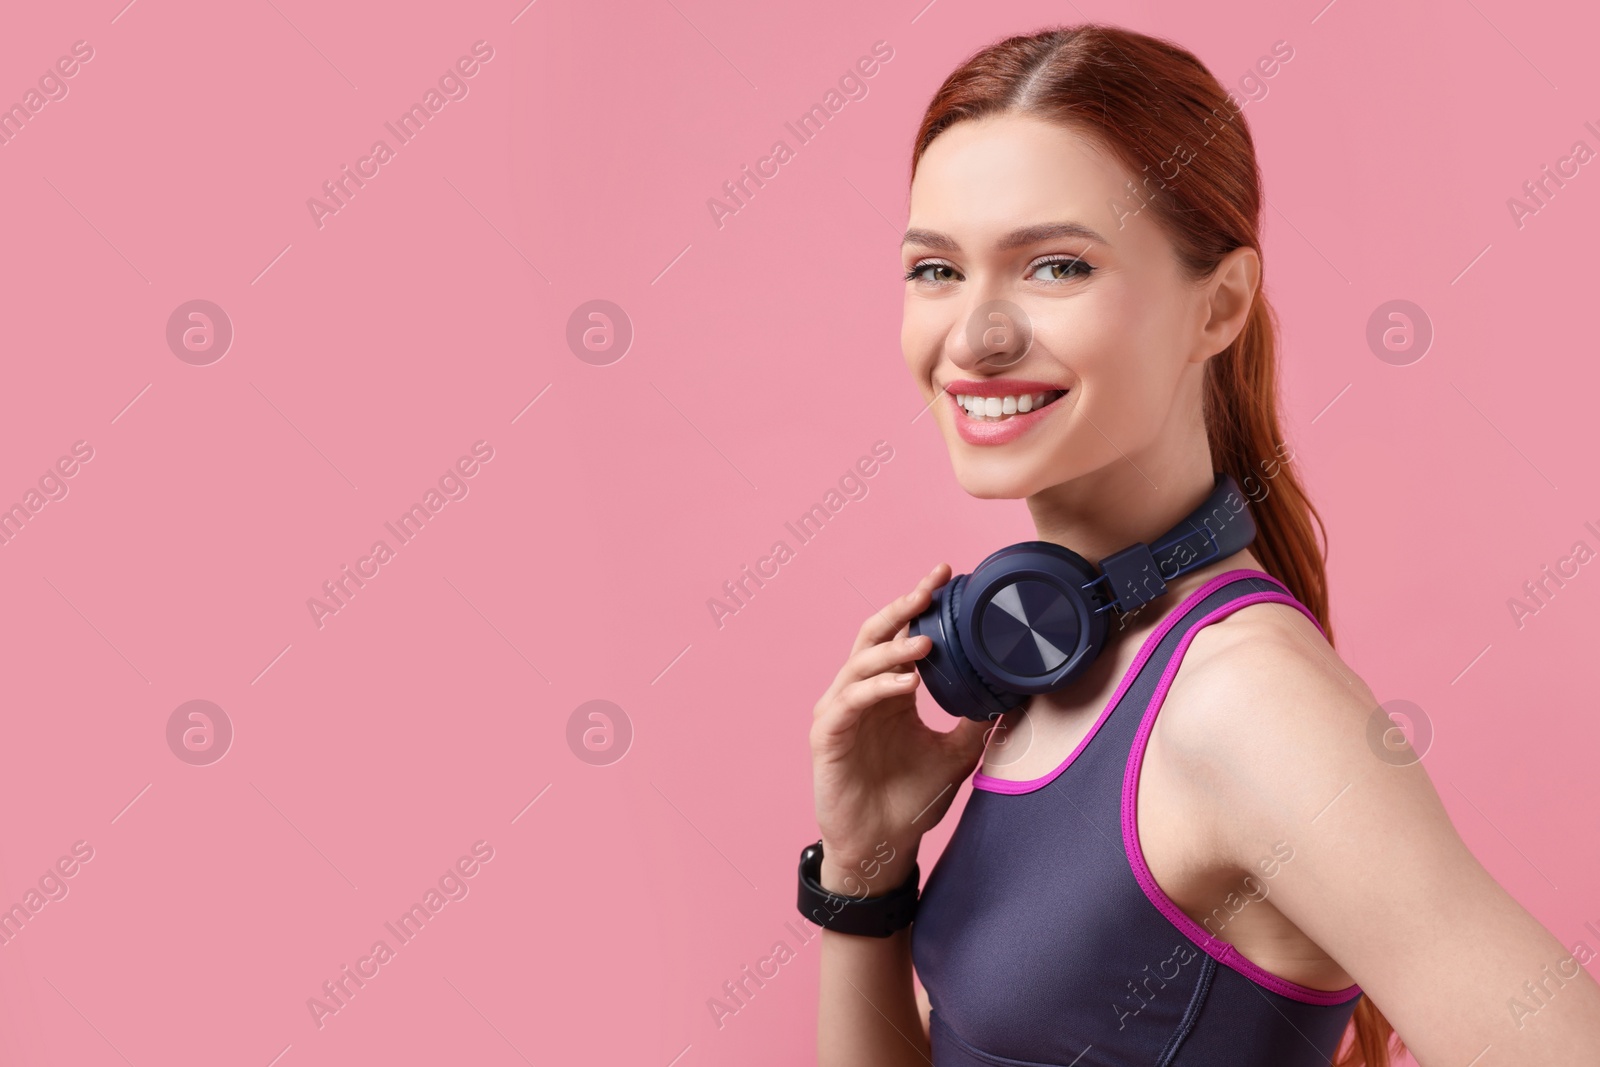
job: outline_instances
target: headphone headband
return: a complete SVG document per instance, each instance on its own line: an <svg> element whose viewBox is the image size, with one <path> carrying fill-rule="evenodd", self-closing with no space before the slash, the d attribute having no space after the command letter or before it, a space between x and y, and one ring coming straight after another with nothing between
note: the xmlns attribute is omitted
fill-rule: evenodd
<svg viewBox="0 0 1600 1067"><path fill-rule="evenodd" d="M1232 476L1224 472L1216 472L1213 491L1196 509L1150 545L1138 542L1099 561L1109 600L1095 610L1128 612L1165 593L1167 581L1242 550L1255 540L1257 529L1250 511Z"/></svg>

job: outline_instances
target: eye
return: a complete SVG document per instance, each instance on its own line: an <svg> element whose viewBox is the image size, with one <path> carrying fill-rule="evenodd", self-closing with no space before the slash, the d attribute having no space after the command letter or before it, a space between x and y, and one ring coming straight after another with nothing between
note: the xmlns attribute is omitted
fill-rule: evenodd
<svg viewBox="0 0 1600 1067"><path fill-rule="evenodd" d="M918 260L905 274L905 281L919 280L934 286L948 284L959 276L959 272L951 265L943 261L931 260ZM933 272L933 277L928 276L929 271Z"/></svg>
<svg viewBox="0 0 1600 1067"><path fill-rule="evenodd" d="M1031 277L1039 270L1044 269L1047 273L1038 279L1048 284L1059 284L1071 280L1076 277L1086 277L1096 269L1077 256L1051 255L1040 259L1031 264L1027 271L1027 276Z"/></svg>

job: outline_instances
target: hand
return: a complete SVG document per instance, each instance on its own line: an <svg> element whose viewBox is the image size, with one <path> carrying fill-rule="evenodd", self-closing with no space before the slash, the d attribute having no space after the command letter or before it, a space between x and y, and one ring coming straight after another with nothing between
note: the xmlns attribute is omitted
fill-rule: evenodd
<svg viewBox="0 0 1600 1067"><path fill-rule="evenodd" d="M929 652L932 640L924 634L909 639L909 623L929 605L933 591L950 579L950 567L940 563L910 592L864 621L847 661L815 707L810 739L813 757L815 806L824 849L821 882L825 889L860 897L880 895L893 889L908 876L921 836L945 815L959 786L980 760L990 725L963 717L948 733L932 730L919 719L915 697L919 678L913 662Z"/></svg>

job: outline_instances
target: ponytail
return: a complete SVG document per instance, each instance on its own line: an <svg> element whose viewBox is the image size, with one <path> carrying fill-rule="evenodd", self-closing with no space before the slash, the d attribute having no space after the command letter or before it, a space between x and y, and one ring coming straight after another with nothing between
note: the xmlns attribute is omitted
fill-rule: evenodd
<svg viewBox="0 0 1600 1067"><path fill-rule="evenodd" d="M1266 572L1279 580L1319 621L1331 646L1335 640L1330 620L1325 558L1326 528L1303 488L1292 462L1294 452L1282 439L1277 411L1276 354L1277 319L1264 293L1258 290L1245 326L1230 348L1208 360L1204 389L1204 417L1215 466L1233 476L1248 499L1258 532L1251 548ZM1378 1007L1363 995L1357 1004L1333 1067L1390 1067L1390 1041L1403 1053L1405 1048Z"/></svg>

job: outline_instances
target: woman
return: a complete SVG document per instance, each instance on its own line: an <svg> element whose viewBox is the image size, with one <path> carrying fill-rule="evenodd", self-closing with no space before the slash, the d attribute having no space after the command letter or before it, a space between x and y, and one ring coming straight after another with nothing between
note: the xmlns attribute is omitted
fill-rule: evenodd
<svg viewBox="0 0 1600 1067"><path fill-rule="evenodd" d="M895 603L865 620L843 669L815 706L811 740L820 842L802 865L801 909L823 923L820 1061L823 1065L1211 1065L1386 1064L1399 1037L1421 1063L1453 1066L1592 1062L1600 1040L1600 989L1582 968L1590 946L1564 947L1490 878L1460 841L1414 753L1372 743L1376 698L1331 648L1323 556L1276 412L1274 322L1261 289L1260 184L1250 133L1232 100L1191 53L1145 35L1093 25L1009 38L975 54L943 83L924 116L913 153L902 347L948 446L957 481L974 497L1026 499L1040 540L1101 561L1176 529L1221 486L1243 486L1255 536L1229 543L1118 608L1098 656L1066 686L1012 699L996 724L981 722L998 689L974 685L957 727L940 733L918 719L916 689L946 675L928 659L951 568L941 563ZM918 843L982 761L954 835L915 903Z"/></svg>

